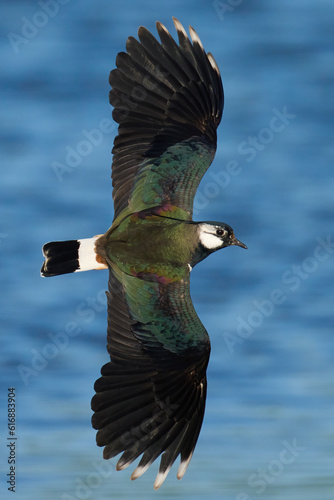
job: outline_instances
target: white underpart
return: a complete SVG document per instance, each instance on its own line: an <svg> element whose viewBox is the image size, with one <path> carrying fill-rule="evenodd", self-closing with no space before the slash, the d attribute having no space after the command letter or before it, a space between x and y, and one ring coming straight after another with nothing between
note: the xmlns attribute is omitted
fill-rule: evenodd
<svg viewBox="0 0 334 500"><path fill-rule="evenodd" d="M192 270L192 266L188 263L189 272L193 271Z"/></svg>
<svg viewBox="0 0 334 500"><path fill-rule="evenodd" d="M206 249L211 250L217 249L221 247L222 245L222 239L215 234L216 229L214 227L210 226L207 224L201 224L199 228L199 238L201 243Z"/></svg>
<svg viewBox="0 0 334 500"><path fill-rule="evenodd" d="M95 270L108 269L108 265L99 263L96 259L97 255L95 250L95 246L96 240L102 235L99 235L92 238L78 240L79 244L78 258L79 262L79 268L74 272L86 271L91 270Z"/></svg>

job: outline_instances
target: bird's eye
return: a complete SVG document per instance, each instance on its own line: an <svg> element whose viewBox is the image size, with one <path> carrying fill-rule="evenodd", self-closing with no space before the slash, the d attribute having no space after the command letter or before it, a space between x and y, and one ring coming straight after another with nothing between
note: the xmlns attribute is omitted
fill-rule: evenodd
<svg viewBox="0 0 334 500"><path fill-rule="evenodd" d="M225 231L222 229L217 229L216 231L216 235L218 236L222 236L223 235Z"/></svg>

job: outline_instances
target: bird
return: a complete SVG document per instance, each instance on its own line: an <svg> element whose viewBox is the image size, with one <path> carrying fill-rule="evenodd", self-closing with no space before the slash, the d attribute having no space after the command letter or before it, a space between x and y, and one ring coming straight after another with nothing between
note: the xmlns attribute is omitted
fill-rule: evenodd
<svg viewBox="0 0 334 500"><path fill-rule="evenodd" d="M226 223L207 221L192 221L193 200L200 181L214 159L217 145L217 128L223 115L224 93L219 67L211 53L206 53L196 31L189 25L190 38L180 22L173 17L178 39L178 44L164 25L157 21L156 26L160 41L142 26L138 31L138 39L131 36L126 41L126 52L117 53L115 69L110 72L110 103L113 107L113 119L118 125L118 134L114 140L112 170L114 217L111 227L102 235L77 240L49 242L43 246L44 261L40 275L47 277L96 269L109 271L107 298L108 309L107 348L110 359L101 369L101 376L95 382L92 403L92 425L96 432L97 446L104 447L103 457L108 460L120 454L115 470L122 470L141 457L130 478L138 479L159 456L160 464L154 484L155 490L161 486L176 459L180 457L177 478L183 477L192 457L201 428L205 410L207 387L206 373L210 354L210 339L194 308L190 294L190 274L194 266L215 251L230 246L248 247L235 237L233 229Z"/></svg>

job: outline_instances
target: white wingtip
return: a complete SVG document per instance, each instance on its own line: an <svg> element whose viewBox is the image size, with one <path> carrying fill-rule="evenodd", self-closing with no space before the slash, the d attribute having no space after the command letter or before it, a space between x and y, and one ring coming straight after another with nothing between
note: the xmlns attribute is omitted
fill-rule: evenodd
<svg viewBox="0 0 334 500"><path fill-rule="evenodd" d="M186 39L188 36L183 26L178 20L177 18L173 17L173 21L176 29L177 31L182 33Z"/></svg>
<svg viewBox="0 0 334 500"><path fill-rule="evenodd" d="M170 470L170 467L169 467L163 472L159 472L156 477L154 484L154 488L155 490L159 489L165 480Z"/></svg>
<svg viewBox="0 0 334 500"><path fill-rule="evenodd" d="M178 469L177 475L177 479L182 479L187 469L193 454L193 452L191 452L191 453L186 460L183 461L182 460Z"/></svg>
<svg viewBox="0 0 334 500"><path fill-rule="evenodd" d="M189 30L191 38L193 43L198 43L198 44L204 52L204 49L201 41L197 33L193 27L191 26L189 26Z"/></svg>
<svg viewBox="0 0 334 500"><path fill-rule="evenodd" d="M133 480L137 479L138 478L143 475L146 470L148 469L150 464L145 465L147 466L142 466L138 465L131 475L130 479Z"/></svg>
<svg viewBox="0 0 334 500"><path fill-rule="evenodd" d="M169 34L169 32L165 26L165 24L164 26L161 22L157 21L156 24L157 28L161 29L162 30L166 33Z"/></svg>
<svg viewBox="0 0 334 500"><path fill-rule="evenodd" d="M207 54L207 56L212 67L218 74L220 77L220 71L218 66L213 56L209 51Z"/></svg>

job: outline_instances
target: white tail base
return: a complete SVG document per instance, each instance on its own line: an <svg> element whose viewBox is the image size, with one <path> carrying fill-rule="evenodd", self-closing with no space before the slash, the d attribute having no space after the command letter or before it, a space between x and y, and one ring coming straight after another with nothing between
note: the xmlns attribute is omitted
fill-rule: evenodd
<svg viewBox="0 0 334 500"><path fill-rule="evenodd" d="M90 238L78 240L79 244L78 258L79 262L79 268L74 272L79 272L83 271L108 269L108 267L104 260L96 253L96 246L95 246L97 239L99 239L101 235L97 235L97 236Z"/></svg>

